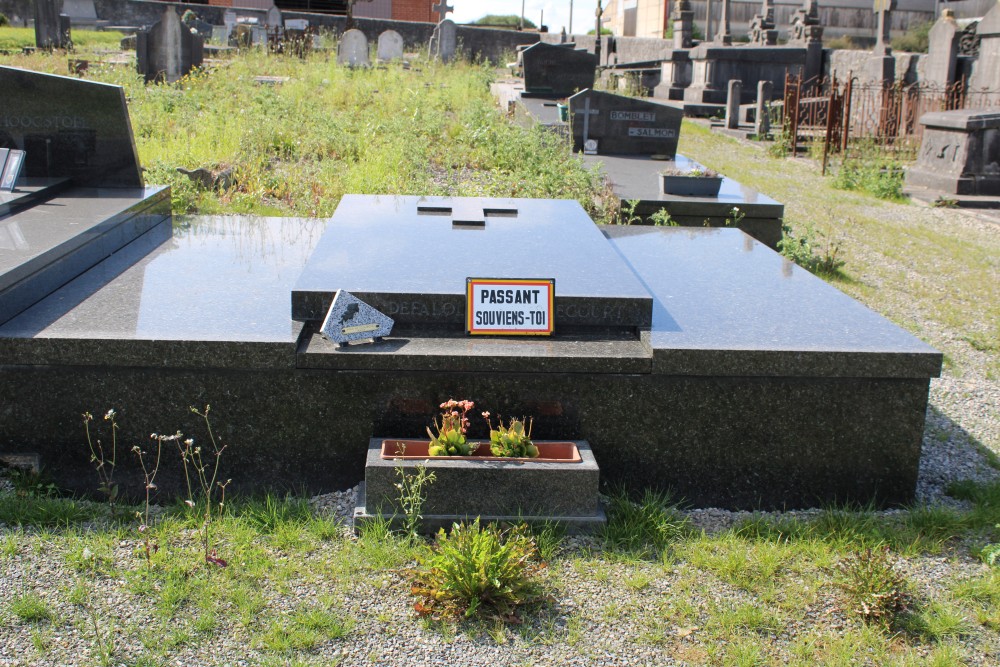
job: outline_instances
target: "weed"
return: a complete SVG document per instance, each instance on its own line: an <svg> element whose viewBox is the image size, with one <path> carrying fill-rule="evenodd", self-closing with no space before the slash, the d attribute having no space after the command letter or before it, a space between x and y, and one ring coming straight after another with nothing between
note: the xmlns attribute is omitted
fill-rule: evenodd
<svg viewBox="0 0 1000 667"><path fill-rule="evenodd" d="M649 217L654 226L678 226L678 222L672 218L666 208L660 208Z"/></svg>
<svg viewBox="0 0 1000 667"><path fill-rule="evenodd" d="M54 498L60 496L58 487L48 476L44 470L36 471L30 468L11 467L7 472L7 476L17 496L33 498Z"/></svg>
<svg viewBox="0 0 1000 667"><path fill-rule="evenodd" d="M396 471L400 478L396 486L399 492L399 498L400 506L403 512L404 528L404 536L409 543L414 544L419 540L420 523L423 518L421 513L423 504L426 498L426 487L433 483L436 478L434 472L428 472L424 465L417 465L415 474L408 475L402 466L397 466Z"/></svg>
<svg viewBox="0 0 1000 667"><path fill-rule="evenodd" d="M628 225L638 224L642 222L642 216L636 213L636 209L641 201L637 199L625 200L621 201L615 220L615 224Z"/></svg>
<svg viewBox="0 0 1000 667"><path fill-rule="evenodd" d="M952 607L937 601L934 601L922 608L917 609L906 617L905 627L911 633L922 637L928 641L939 642L947 639L960 637L969 633L968 620L958 611Z"/></svg>
<svg viewBox="0 0 1000 667"><path fill-rule="evenodd" d="M838 568L841 575L840 587L846 595L852 611L859 615L864 622L888 629L898 624L902 614L908 610L912 599L906 579L898 572L888 547L883 546L855 552L840 561Z"/></svg>
<svg viewBox="0 0 1000 667"><path fill-rule="evenodd" d="M996 566L1000 565L1000 543L992 543L985 546L980 552L980 556L985 563L991 566ZM996 525L998 529L1000 529L1000 525Z"/></svg>
<svg viewBox="0 0 1000 667"><path fill-rule="evenodd" d="M183 436L179 431L172 436L166 436L162 439L175 442L181 455L188 492L186 503L192 510L196 510L201 504L204 508L201 525L201 532L205 562L222 567L227 567L227 561L219 557L213 546L212 537L212 529L214 520L223 513L225 505L225 490L231 480L224 482L218 481L218 476L222 454L226 447L215 436L209 419L210 405L206 405L203 411L191 406L190 411L201 417L205 425L212 452L204 451L201 446L196 446L192 438L181 440ZM201 492L196 503L192 481L193 476ZM218 509L215 508L215 491L219 491Z"/></svg>
<svg viewBox="0 0 1000 667"><path fill-rule="evenodd" d="M37 594L33 592L29 592L21 595L15 595L8 604L8 608L10 612L22 620L29 622L37 622L53 620L55 616L49 605Z"/></svg>
<svg viewBox="0 0 1000 667"><path fill-rule="evenodd" d="M789 225L783 224L782 228L783 232L777 246L781 254L799 266L815 274L822 276L830 276L837 275L845 264L843 260L839 258L839 245L835 242L826 240L821 246L814 236L818 235L825 239L825 235L817 233L811 226L807 225L802 232L796 234Z"/></svg>
<svg viewBox="0 0 1000 667"><path fill-rule="evenodd" d="M111 432L111 441L110 450L106 451L100 438L92 438L90 428L93 417L90 412L83 413L82 417L85 428L87 443L90 450L90 462L94 467L99 479L98 491L105 495L109 505L113 508L118 496L119 486L114 483L117 449L117 435L118 425L116 421L116 413L114 409L109 409L104 416L104 420L110 422Z"/></svg>
<svg viewBox="0 0 1000 667"><path fill-rule="evenodd" d="M414 605L419 614L434 616L483 616L509 620L514 620L518 608L541 600L541 588L535 577L541 566L535 543L523 525L502 532L492 524L482 527L478 518L471 524L455 524L450 534L439 531L431 555L419 559L420 567L412 575L412 592L421 599Z"/></svg>
<svg viewBox="0 0 1000 667"><path fill-rule="evenodd" d="M259 646L269 651L283 653L312 650L321 643L329 640L343 638L352 630L353 622L349 619L345 619L328 609L308 607L299 609L292 613L287 621L275 621L260 637Z"/></svg>
<svg viewBox="0 0 1000 667"><path fill-rule="evenodd" d="M834 187L844 190L857 190L866 192L878 198L898 201L904 199L903 190L903 182L904 174L902 166L896 162L870 157L858 160L845 161L841 164L834 177Z"/></svg>
<svg viewBox="0 0 1000 667"><path fill-rule="evenodd" d="M134 446L132 450L138 458L144 477L144 511L135 513L141 523L138 530L143 539L144 551L148 571L152 569L152 554L158 550L158 544L150 537L152 533L152 525L150 519L150 508L152 492L156 489L155 480L160 464L164 437L152 434L152 438L156 444L156 456L148 465L145 458L145 454L139 446Z"/></svg>
<svg viewBox="0 0 1000 667"><path fill-rule="evenodd" d="M622 489L610 496L608 511L608 522L603 530L602 537L607 547L642 556L648 556L661 553L671 542L686 534L688 522L671 502L669 495L647 489L639 502L633 502Z"/></svg>

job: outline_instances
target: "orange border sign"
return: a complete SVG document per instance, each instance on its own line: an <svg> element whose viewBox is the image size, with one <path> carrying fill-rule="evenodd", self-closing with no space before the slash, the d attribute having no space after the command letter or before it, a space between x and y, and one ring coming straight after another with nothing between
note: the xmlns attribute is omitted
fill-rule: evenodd
<svg viewBox="0 0 1000 667"><path fill-rule="evenodd" d="M554 279L515 279L467 278L466 327L468 335L529 335L544 336L551 335L554 329Z"/></svg>

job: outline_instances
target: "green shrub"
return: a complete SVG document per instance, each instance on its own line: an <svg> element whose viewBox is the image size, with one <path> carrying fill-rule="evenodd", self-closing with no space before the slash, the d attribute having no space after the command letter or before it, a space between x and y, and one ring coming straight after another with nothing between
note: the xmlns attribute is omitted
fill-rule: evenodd
<svg viewBox="0 0 1000 667"><path fill-rule="evenodd" d="M838 568L841 576L840 587L847 596L850 609L861 617L864 622L888 629L898 624L902 614L908 610L912 599L906 579L896 569L893 558L887 546L870 548L850 554L839 563Z"/></svg>
<svg viewBox="0 0 1000 667"><path fill-rule="evenodd" d="M933 21L928 21L910 27L905 33L891 40L891 47L896 51L912 53L927 53L929 46L929 33L934 23Z"/></svg>
<svg viewBox="0 0 1000 667"><path fill-rule="evenodd" d="M835 242L827 240L821 241L817 240L817 235L824 238L809 226L798 232L794 231L789 225L783 223L782 236L777 245L779 252L794 263L816 275L825 276L836 276L846 263L838 257L839 251L839 245Z"/></svg>
<svg viewBox="0 0 1000 667"><path fill-rule="evenodd" d="M824 47L831 50L862 50L866 48L865 46L856 41L849 35L841 35L841 36L825 41Z"/></svg>
<svg viewBox="0 0 1000 667"><path fill-rule="evenodd" d="M834 187L839 189L863 191L881 199L892 200L900 200L904 198L903 191L904 172L901 165L893 161L872 159L861 161L845 161L837 171L834 180Z"/></svg>
<svg viewBox="0 0 1000 667"><path fill-rule="evenodd" d="M535 543L524 525L503 532L492 524L482 527L478 518L471 524L455 524L450 534L439 531L431 554L420 559L420 567L414 572L412 592L421 599L414 606L420 614L438 616L492 616L502 619L510 619L519 607L538 602L542 595L541 587L535 576L542 566Z"/></svg>
<svg viewBox="0 0 1000 667"><path fill-rule="evenodd" d="M1 13L0 14L0 27L5 27L10 25L10 22L8 18L5 14Z"/></svg>

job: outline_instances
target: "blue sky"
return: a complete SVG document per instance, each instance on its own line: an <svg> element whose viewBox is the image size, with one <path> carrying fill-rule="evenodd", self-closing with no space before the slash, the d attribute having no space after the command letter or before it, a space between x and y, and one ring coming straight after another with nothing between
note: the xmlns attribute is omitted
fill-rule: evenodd
<svg viewBox="0 0 1000 667"><path fill-rule="evenodd" d="M487 2L477 2L473 0L448 0L455 10L451 16L457 23L468 23L488 14L510 15L521 15L522 0L491 0ZM537 25L544 10L544 20L551 32L558 32L565 26L569 32L570 0L524 0L524 15ZM579 34L593 28L596 0L573 0L573 27Z"/></svg>

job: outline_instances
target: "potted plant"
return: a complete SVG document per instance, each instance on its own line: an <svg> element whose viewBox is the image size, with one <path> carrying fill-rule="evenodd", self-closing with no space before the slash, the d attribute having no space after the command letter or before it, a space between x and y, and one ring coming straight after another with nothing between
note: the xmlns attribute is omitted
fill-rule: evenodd
<svg viewBox="0 0 1000 667"><path fill-rule="evenodd" d="M533 420L529 418L514 418L493 423L489 412L482 412L490 433L489 448L468 439L469 413L474 405L472 401L450 399L440 405L441 412L428 429L428 440L375 437L370 440L363 484L355 514L355 524L376 517L395 521L403 509L399 497L401 485L406 478L424 471L436 480L423 490L421 530L432 530L455 521L479 516L486 520L558 520L577 530L587 530L605 520L598 501L599 470L587 441L534 441L531 436Z"/></svg>
<svg viewBox="0 0 1000 667"><path fill-rule="evenodd" d="M716 197L721 187L722 177L716 172L701 166L696 166L690 169L667 168L659 172L661 189L661 193L683 196Z"/></svg>

